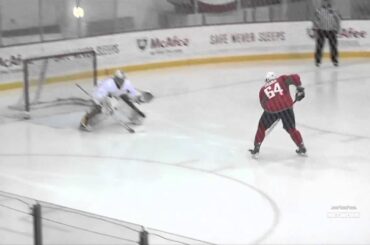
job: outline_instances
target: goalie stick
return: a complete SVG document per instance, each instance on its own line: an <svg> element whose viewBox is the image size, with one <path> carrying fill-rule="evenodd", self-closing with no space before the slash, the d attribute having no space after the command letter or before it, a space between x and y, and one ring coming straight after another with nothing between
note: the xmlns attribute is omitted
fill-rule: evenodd
<svg viewBox="0 0 370 245"><path fill-rule="evenodd" d="M124 127L127 131L131 133L135 133L135 130L129 126L124 122L115 116L115 113L114 113L112 114L111 115L113 119L114 119ZM83 92L87 95L92 99L92 97L90 93L86 91L83 87L76 83L75 85Z"/></svg>
<svg viewBox="0 0 370 245"><path fill-rule="evenodd" d="M128 97L127 95L124 95L120 96L120 98L127 103L126 104L130 106L132 110L133 109L136 112L142 117L145 118L146 116L143 112L136 107ZM76 86L82 90L85 94L87 94L91 99L92 97L83 87L76 83ZM151 99L148 100L148 102L151 101L154 96L149 92L145 92L147 97Z"/></svg>
<svg viewBox="0 0 370 245"><path fill-rule="evenodd" d="M124 101L136 112L141 116L144 118L147 116L135 106L131 101L127 95L121 95L120 98Z"/></svg>

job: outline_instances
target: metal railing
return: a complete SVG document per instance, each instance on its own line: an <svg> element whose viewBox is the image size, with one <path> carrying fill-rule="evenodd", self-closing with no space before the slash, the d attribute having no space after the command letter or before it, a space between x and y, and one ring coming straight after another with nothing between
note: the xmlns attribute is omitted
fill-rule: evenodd
<svg viewBox="0 0 370 245"><path fill-rule="evenodd" d="M116 245L120 244L125 245L150 245L157 244L178 245L193 244L206 245L211 243L182 236L150 228L145 228L141 225L131 223L78 210L9 193L0 191L0 215L1 219L0 226L0 244L15 244L54 245L58 244L69 245Z"/></svg>

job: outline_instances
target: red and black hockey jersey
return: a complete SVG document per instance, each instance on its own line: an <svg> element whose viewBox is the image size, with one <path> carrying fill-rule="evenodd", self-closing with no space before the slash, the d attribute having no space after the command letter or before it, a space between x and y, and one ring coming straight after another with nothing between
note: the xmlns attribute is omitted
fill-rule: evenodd
<svg viewBox="0 0 370 245"><path fill-rule="evenodd" d="M291 75L283 75L274 80L267 83L261 88L259 94L260 102L262 107L265 111L274 113L282 111L292 107L293 105L293 100L290 94L289 85L294 85L297 87L301 86L300 78L298 74L293 74Z"/></svg>

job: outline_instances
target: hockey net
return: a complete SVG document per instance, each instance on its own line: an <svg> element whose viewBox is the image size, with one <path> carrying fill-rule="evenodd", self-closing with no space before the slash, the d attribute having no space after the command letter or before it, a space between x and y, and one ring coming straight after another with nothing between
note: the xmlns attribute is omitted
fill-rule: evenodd
<svg viewBox="0 0 370 245"><path fill-rule="evenodd" d="M57 111L62 109L56 109L63 107L65 112L75 107L85 107L91 105L91 101L89 97L76 87L76 83L81 84L86 90L91 91L97 82L97 66L96 55L93 50L60 54L28 58L23 60L23 88L21 96L15 104L8 107L11 109L21 111L26 118L36 114L36 112L42 110L44 111L48 108L54 108L48 111Z"/></svg>

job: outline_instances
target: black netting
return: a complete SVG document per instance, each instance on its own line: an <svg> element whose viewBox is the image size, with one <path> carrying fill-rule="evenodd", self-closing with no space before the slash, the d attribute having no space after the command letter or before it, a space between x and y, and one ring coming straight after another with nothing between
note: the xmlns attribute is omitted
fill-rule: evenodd
<svg viewBox="0 0 370 245"><path fill-rule="evenodd" d="M42 108L47 108L57 106L70 106L74 105L81 106L87 106L91 105L90 98L77 87L75 83L81 83L87 91L91 91L96 80L96 65L95 54L92 50L85 52L81 52L40 57L31 58L24 60L24 86L23 93L15 105L8 106L12 109L31 111Z"/></svg>

